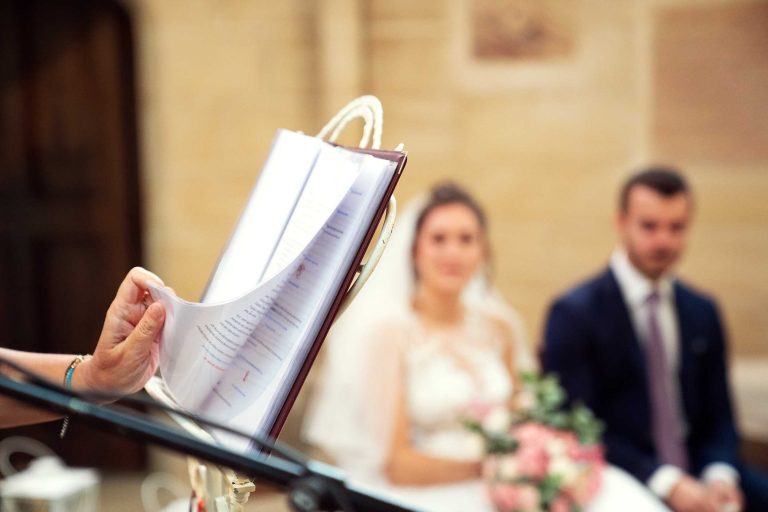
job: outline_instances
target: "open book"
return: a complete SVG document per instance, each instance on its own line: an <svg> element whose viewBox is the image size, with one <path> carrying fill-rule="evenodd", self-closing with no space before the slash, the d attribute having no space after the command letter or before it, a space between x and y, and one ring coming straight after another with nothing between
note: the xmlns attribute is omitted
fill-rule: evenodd
<svg viewBox="0 0 768 512"><path fill-rule="evenodd" d="M163 303L167 311L159 364L166 394L179 406L194 413L214 418L246 433L276 436L345 294L407 159L403 152L350 149L333 145L316 138L281 129L276 136L268 158L245 209L211 277L201 304L182 300L166 289L151 289L152 296ZM249 441L219 432L212 434L230 448L248 450Z"/></svg>

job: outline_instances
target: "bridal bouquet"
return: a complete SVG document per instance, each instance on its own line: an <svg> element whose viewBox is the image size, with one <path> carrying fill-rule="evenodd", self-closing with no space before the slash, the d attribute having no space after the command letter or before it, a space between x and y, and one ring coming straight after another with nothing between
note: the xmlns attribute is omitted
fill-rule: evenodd
<svg viewBox="0 0 768 512"><path fill-rule="evenodd" d="M580 512L600 488L604 460L600 439L603 427L590 410L582 405L576 405L569 411L562 410L565 394L554 376L539 377L535 374L524 374L522 390L513 411L505 406L490 407L479 403L469 411L465 423L470 430L481 436L485 446L486 457L483 466L483 474L487 482L490 497L499 512Z"/></svg>

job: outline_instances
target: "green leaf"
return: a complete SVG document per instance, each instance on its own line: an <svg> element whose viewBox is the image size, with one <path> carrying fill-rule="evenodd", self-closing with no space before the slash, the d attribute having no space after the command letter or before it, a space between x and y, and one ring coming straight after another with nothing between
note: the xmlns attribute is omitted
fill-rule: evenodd
<svg viewBox="0 0 768 512"><path fill-rule="evenodd" d="M524 386L535 386L539 379L538 373L534 371L525 371L520 374L521 380Z"/></svg>
<svg viewBox="0 0 768 512"><path fill-rule="evenodd" d="M549 506L559 494L562 483L561 478L556 475L549 475L540 483L539 488L541 496L541 501L545 508Z"/></svg>
<svg viewBox="0 0 768 512"><path fill-rule="evenodd" d="M506 454L515 452L519 446L519 442L511 436L499 434L486 434L485 437L487 454Z"/></svg>

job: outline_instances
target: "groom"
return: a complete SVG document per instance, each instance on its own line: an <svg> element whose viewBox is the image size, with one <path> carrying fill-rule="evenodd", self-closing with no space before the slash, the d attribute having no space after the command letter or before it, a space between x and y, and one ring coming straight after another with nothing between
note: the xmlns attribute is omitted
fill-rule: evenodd
<svg viewBox="0 0 768 512"><path fill-rule="evenodd" d="M557 373L571 400L584 402L606 423L605 441L607 460L634 475L677 512L719 512L743 510L768 511L768 477L744 465L738 458L738 437L734 421L727 378L726 343L718 310L713 300L674 278L671 271L684 250L694 204L686 180L673 169L654 166L635 175L626 182L621 190L617 223L620 244L611 257L609 267L556 300L549 311L542 353L543 370Z"/></svg>

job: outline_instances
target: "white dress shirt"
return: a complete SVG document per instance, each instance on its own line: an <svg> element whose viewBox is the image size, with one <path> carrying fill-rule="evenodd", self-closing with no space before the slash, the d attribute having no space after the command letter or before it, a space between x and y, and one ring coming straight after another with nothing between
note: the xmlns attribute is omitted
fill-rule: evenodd
<svg viewBox="0 0 768 512"><path fill-rule="evenodd" d="M671 390L675 409L679 412L684 438L687 432L687 425L682 402L678 375L680 363L680 341L673 289L673 278L667 274L662 276L654 282L639 271L631 262L624 249L615 249L610 260L610 267L617 281L631 318L639 342L644 345L648 338L650 308L647 299L654 290L659 294L657 317L665 352L668 372L667 379L667 387ZM681 468L665 463L651 475L646 483L651 490L662 499L666 498L684 474ZM702 479L708 481L719 479L734 484L738 481L738 474L733 466L723 463L714 463L707 466L702 473Z"/></svg>

